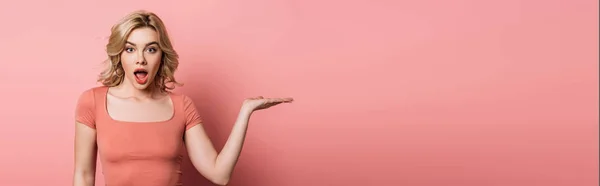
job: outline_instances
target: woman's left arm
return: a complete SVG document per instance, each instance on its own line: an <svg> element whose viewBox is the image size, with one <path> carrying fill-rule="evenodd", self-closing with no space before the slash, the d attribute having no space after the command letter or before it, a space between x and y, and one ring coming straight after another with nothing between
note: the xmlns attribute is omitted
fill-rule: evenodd
<svg viewBox="0 0 600 186"><path fill-rule="evenodd" d="M202 175L215 184L222 185L227 185L242 149L250 117L253 112L257 110L265 109L278 104L292 102L293 98L266 98L258 97L245 100L230 134L221 152L217 153L204 129L201 124L193 127L187 130L184 136L188 153L191 161L194 166Z"/></svg>

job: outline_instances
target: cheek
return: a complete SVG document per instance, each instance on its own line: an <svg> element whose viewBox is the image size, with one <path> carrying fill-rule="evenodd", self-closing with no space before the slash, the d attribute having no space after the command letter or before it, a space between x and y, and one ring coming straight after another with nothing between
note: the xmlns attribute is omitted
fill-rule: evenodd
<svg viewBox="0 0 600 186"><path fill-rule="evenodd" d="M146 59L147 62L149 66L151 66L153 68L157 68L159 67L162 60L162 55L160 54L153 54L149 56Z"/></svg>
<svg viewBox="0 0 600 186"><path fill-rule="evenodd" d="M157 56L147 57L146 60L148 64L147 64L151 71L152 71L155 75L157 71L158 73L161 64L161 60L162 60L160 55Z"/></svg>
<svg viewBox="0 0 600 186"><path fill-rule="evenodd" d="M125 53L121 55L121 64L125 72L127 72L131 71L135 64L135 56L126 54Z"/></svg>
<svg viewBox="0 0 600 186"><path fill-rule="evenodd" d="M135 55L131 54L130 54L123 52L121 55L121 61L124 65L126 64L128 65L132 63L135 63L136 59L135 60Z"/></svg>

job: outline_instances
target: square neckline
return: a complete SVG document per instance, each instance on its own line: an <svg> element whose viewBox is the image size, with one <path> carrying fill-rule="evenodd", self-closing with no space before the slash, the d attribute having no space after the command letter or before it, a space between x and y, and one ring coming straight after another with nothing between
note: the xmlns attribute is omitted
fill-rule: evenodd
<svg viewBox="0 0 600 186"><path fill-rule="evenodd" d="M113 122L123 123L138 124L156 124L169 122L173 120L174 120L178 110L177 107L178 107L177 102L174 98L173 93L169 92L168 94L169 98L170 99L173 106L173 113L171 117L169 119L160 121L143 121L145 122L139 121L129 121L117 120L113 118L110 115L108 111L107 100L108 92L110 87L106 86L104 86L104 90L100 92L102 92L102 109L104 114L107 118Z"/></svg>

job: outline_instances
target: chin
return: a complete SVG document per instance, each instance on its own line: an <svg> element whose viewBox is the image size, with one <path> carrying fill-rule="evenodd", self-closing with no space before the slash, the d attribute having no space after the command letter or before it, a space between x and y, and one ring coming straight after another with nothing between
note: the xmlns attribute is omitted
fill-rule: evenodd
<svg viewBox="0 0 600 186"><path fill-rule="evenodd" d="M139 90L147 90L149 86L147 85L145 85L135 84L134 87Z"/></svg>
<svg viewBox="0 0 600 186"><path fill-rule="evenodd" d="M144 84L140 84L136 82L132 82L133 87L139 90L147 90L150 86L152 82L150 82L152 81L148 82Z"/></svg>

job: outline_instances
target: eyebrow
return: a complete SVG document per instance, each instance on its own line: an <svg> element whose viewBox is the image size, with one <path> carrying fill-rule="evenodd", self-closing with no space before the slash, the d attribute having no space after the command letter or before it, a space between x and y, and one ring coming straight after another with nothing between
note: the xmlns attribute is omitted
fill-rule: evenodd
<svg viewBox="0 0 600 186"><path fill-rule="evenodd" d="M155 41L153 41L145 45L147 46L154 45L152 44L157 44L157 45L159 44ZM137 45L132 42L128 41L125 42L131 45L135 46Z"/></svg>

